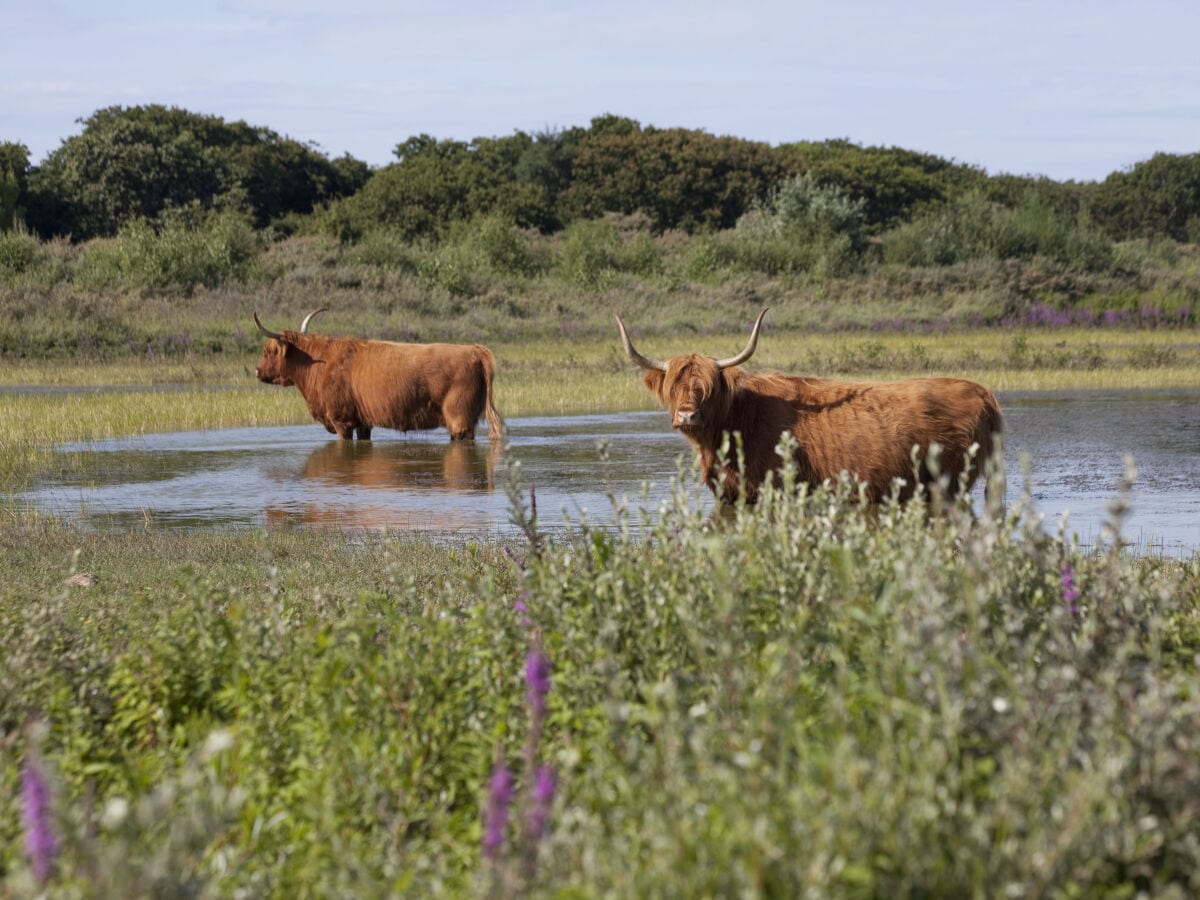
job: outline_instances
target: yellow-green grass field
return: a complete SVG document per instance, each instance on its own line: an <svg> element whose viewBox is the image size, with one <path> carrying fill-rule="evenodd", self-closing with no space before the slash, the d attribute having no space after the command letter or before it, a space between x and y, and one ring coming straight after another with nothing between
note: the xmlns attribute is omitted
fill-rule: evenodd
<svg viewBox="0 0 1200 900"><path fill-rule="evenodd" d="M886 379L925 375L966 376L1002 393L1008 391L1200 388L1200 336L1194 331L1077 329L1019 332L988 330L921 335L768 333L762 339L752 367L817 376ZM25 361L0 367L0 388L54 387L54 392L10 392L0 396L0 439L7 450L141 433L243 426L295 424L311 421L298 391L260 384L254 378L255 355L223 356L73 364ZM505 417L607 412L654 408L654 402L613 336L613 340L534 341L491 346L497 356L496 402ZM634 338L645 354L659 358L694 351L718 355L737 351L745 340L744 333L696 338Z"/></svg>

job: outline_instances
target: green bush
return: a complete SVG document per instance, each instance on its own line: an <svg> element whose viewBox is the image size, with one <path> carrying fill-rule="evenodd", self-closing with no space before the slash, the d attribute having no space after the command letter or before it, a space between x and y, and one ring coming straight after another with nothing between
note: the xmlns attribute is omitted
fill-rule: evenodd
<svg viewBox="0 0 1200 900"><path fill-rule="evenodd" d="M545 271L549 264L548 255L540 250L535 238L520 229L507 217L499 215L490 215L472 221L466 228L451 232L451 241L477 253L483 266L491 272L501 275L527 277L532 277Z"/></svg>
<svg viewBox="0 0 1200 900"><path fill-rule="evenodd" d="M35 266L45 255L42 244L35 236L22 227L16 227L9 230L0 230L0 279L9 280L13 276L23 274Z"/></svg>
<svg viewBox="0 0 1200 900"><path fill-rule="evenodd" d="M478 256L470 250L460 245L444 245L431 248L420 256L417 266L417 274L421 282L428 288L442 289L453 297L470 297L483 293L486 277Z"/></svg>
<svg viewBox="0 0 1200 900"><path fill-rule="evenodd" d="M548 253L537 245L536 239L523 232L502 216L489 216L451 227L443 240L413 242L394 229L373 228L346 249L345 258L350 265L415 275L427 288L447 291L452 297L470 297L485 293L498 278L512 277L529 278L542 272L549 266Z"/></svg>
<svg viewBox="0 0 1200 900"><path fill-rule="evenodd" d="M571 135L569 183L563 185L558 199L562 219L568 223L609 214L642 214L648 216L656 232L677 229L692 232L731 227L754 200L785 173L781 158L769 145L691 130L643 127L636 121L616 116L603 116L592 120L590 132Z"/></svg>
<svg viewBox="0 0 1200 900"><path fill-rule="evenodd" d="M894 228L882 236L884 261L907 266L932 266L947 265L987 254L988 240L999 207L987 201L981 194L974 192L954 202Z"/></svg>
<svg viewBox="0 0 1200 900"><path fill-rule="evenodd" d="M416 272L421 254L418 248L394 231L386 229L374 229L358 241L348 246L345 252L346 261L354 265L406 272Z"/></svg>
<svg viewBox="0 0 1200 900"><path fill-rule="evenodd" d="M848 275L860 268L861 259L853 238L849 234L826 232L805 232L802 228L779 232L755 212L743 217L736 229L699 238L694 241L686 265L687 275L704 281L723 274L757 273L773 277L808 275L818 279Z"/></svg>
<svg viewBox="0 0 1200 900"><path fill-rule="evenodd" d="M985 257L1000 259L1029 259L1043 257L1086 271L1104 270L1112 264L1113 256L1111 244L1086 224L1068 219L1031 193L1013 209L990 201L979 191L960 196L950 203L886 233L882 238L884 258L887 262L912 266L943 266Z"/></svg>
<svg viewBox="0 0 1200 900"><path fill-rule="evenodd" d="M198 287L212 287L250 279L261 252L259 236L244 216L231 211L206 216L197 224L186 217L170 218L158 228L143 219L122 227L116 238L106 241L94 241L86 247L76 280L88 288L174 289L189 292Z"/></svg>
<svg viewBox="0 0 1200 900"><path fill-rule="evenodd" d="M602 287L609 283L618 270L618 260L622 246L621 235L612 223L603 219L577 221L568 226L564 233L558 261L558 270L564 280L584 288L593 289Z"/></svg>
<svg viewBox="0 0 1200 900"><path fill-rule="evenodd" d="M736 228L701 238L694 245L687 263L687 272L692 277L706 279L725 273L758 273L773 277L807 274L819 279L847 275L860 267L864 202L852 198L835 186L817 184L809 175L801 175L783 182L772 189L765 201L755 203L750 211L739 219Z"/></svg>
<svg viewBox="0 0 1200 900"><path fill-rule="evenodd" d="M1200 153L1182 154L1156 153L1149 159L1138 162L1128 169L1112 173L1093 189L1092 205L1094 214L1106 233L1117 240L1140 238L1153 240L1166 237L1179 241L1195 241L1200 228Z"/></svg>
<svg viewBox="0 0 1200 900"><path fill-rule="evenodd" d="M260 229L287 213L309 213L319 203L354 193L367 179L366 165L346 157L332 162L308 145L279 135L266 128L157 105L100 109L84 120L82 133L67 139L30 173L29 224L44 236L71 236L77 239L114 235L140 218L152 220L174 208L193 206L212 209L237 201Z"/></svg>
<svg viewBox="0 0 1200 900"><path fill-rule="evenodd" d="M772 188L765 202L757 203L751 208L760 214L754 226L776 235L789 234L847 234L855 238L863 228L865 201L853 198L838 186L818 184L808 173L789 179Z"/></svg>
<svg viewBox="0 0 1200 900"><path fill-rule="evenodd" d="M1011 210L1006 210L996 216L988 241L994 255L999 259L1045 257L1088 271L1102 271L1111 264L1113 257L1111 243L1085 223L1068 220L1036 198L1030 197Z"/></svg>
<svg viewBox="0 0 1200 900"><path fill-rule="evenodd" d="M744 219L741 229L733 234L721 233L700 239L694 245L688 259L687 272L690 277L701 279L738 272L757 272L772 276L784 276L808 271L812 267L813 255L811 246L786 237L772 235L769 231L746 228Z"/></svg>
<svg viewBox="0 0 1200 900"><path fill-rule="evenodd" d="M1095 896L1192 895L1200 889L1197 653L1200 649L1200 562L1133 557L1115 548L1086 550L1045 532L1024 497L1006 517L891 505L864 511L851 484L799 491L790 472L754 506L715 516L679 482L658 510L627 509L614 529L580 527L549 540L512 471L513 519L527 538L502 547L424 545L397 537L265 534L200 538L91 538L94 562L112 567L86 597L23 563L77 537L0 533L9 578L0 593L0 891L21 895L36 891L23 848L19 769L37 757L53 792L53 823L61 842L51 892L244 895L825 896L971 896L995 893ZM515 799L493 852L480 852L493 771L516 772ZM539 829L532 828L531 761L551 767L557 781ZM551 663L544 714L537 712L524 671L536 651ZM178 568L181 555L204 561L207 572ZM1120 535L1122 504L1116 504L1107 539Z"/></svg>
<svg viewBox="0 0 1200 900"><path fill-rule="evenodd" d="M17 213L21 190L17 175L6 162L3 158L7 149L14 145L8 144L0 144L0 233L6 232L13 228L19 220Z"/></svg>

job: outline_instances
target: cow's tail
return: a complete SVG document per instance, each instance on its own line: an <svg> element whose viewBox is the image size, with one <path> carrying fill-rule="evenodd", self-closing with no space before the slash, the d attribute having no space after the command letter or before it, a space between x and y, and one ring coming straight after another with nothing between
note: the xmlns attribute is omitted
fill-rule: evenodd
<svg viewBox="0 0 1200 900"><path fill-rule="evenodd" d="M1003 457L1003 419L998 403L989 391L985 400L985 406L977 427L976 439L979 444L979 451L976 458L984 479L985 506L989 514L999 519L1004 517L1006 498L1006 481Z"/></svg>
<svg viewBox="0 0 1200 900"><path fill-rule="evenodd" d="M485 386L485 404L484 411L488 424L490 441L497 442L505 433L505 425L503 420L494 404L493 397L493 379L495 364L494 355L487 348L480 345L479 348Z"/></svg>

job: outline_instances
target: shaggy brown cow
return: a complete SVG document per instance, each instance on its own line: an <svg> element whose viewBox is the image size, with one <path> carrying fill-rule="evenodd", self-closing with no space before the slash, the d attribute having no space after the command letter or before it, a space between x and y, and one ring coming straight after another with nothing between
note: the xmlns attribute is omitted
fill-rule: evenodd
<svg viewBox="0 0 1200 900"><path fill-rule="evenodd" d="M759 315L745 349L724 360L693 353L661 361L645 357L635 349L619 315L617 321L626 354L644 371L644 383L670 411L674 427L694 445L701 459L704 481L720 499L732 503L740 493L737 468L718 459L725 434L741 433L746 495L752 500L766 477L783 463L775 449L784 433L793 435L797 444L794 459L799 479L812 485L838 478L843 471L865 484L873 502L890 495L895 481L902 481L899 497L906 500L914 493L913 447L917 448L920 484L925 488L938 482L924 460L931 444L940 446L938 468L946 481L945 496L955 496L965 469L967 489L996 448L1003 421L993 393L978 384L962 379L923 378L892 382L852 382L771 374L750 374L739 368L755 351L765 308ZM973 461L969 450L978 445Z"/></svg>
<svg viewBox="0 0 1200 900"><path fill-rule="evenodd" d="M286 386L295 385L303 395L314 419L343 439L369 439L374 426L406 431L446 426L452 440L473 440L477 421L486 414L490 438L495 441L502 435L503 422L491 399L495 357L482 345L432 344L411 344L353 338L334 338L306 333L308 324L319 309L305 318L299 331L272 332L264 327L254 312L255 325L268 339L256 370L259 381Z"/></svg>

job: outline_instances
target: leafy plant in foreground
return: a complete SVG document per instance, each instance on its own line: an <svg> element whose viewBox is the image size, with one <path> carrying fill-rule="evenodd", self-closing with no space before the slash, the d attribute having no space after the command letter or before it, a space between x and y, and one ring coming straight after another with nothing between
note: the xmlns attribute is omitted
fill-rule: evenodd
<svg viewBox="0 0 1200 900"><path fill-rule="evenodd" d="M0 877L7 892L33 884L19 811L23 727L38 718L61 849L47 890L82 893L146 884L204 894L389 896L404 893L461 896L497 887L530 895L750 895L1193 894L1200 863L1192 836L1200 819L1200 702L1193 688L1200 637L1200 562L1132 556L1118 546L1123 511L1115 508L1108 546L1088 551L1044 530L1024 499L1003 518L973 515L965 503L937 512L916 503L864 508L852 483L802 490L787 471L756 503L715 514L686 489L687 471L657 509L614 497L622 514L612 530L580 525L555 537L538 530L535 493L513 479L514 521L526 546L430 549L412 566L413 545L395 536L295 542L259 535L214 538L212 571L156 581L153 588L30 591L24 578L0 588ZM161 547L148 543L151 573L163 567ZM498 760L510 776L490 789ZM486 817L489 796L509 814Z"/></svg>

